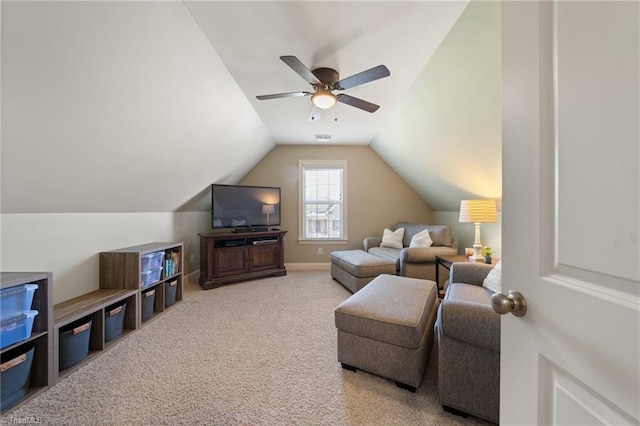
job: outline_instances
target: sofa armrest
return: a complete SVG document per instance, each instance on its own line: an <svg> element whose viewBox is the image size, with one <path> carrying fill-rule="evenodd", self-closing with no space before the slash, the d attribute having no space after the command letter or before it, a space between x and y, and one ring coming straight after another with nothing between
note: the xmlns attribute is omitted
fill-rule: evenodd
<svg viewBox="0 0 640 426"><path fill-rule="evenodd" d="M491 303L491 291L484 288L466 284L454 283L449 288L446 295L441 304L441 309L439 321L444 334L453 338L495 351L500 351L500 315L493 310Z"/></svg>
<svg viewBox="0 0 640 426"><path fill-rule="evenodd" d="M435 262L435 256L440 255L455 255L456 251L452 247L440 246L433 246L429 247L410 247L402 249L400 255L400 263L414 263Z"/></svg>
<svg viewBox="0 0 640 426"><path fill-rule="evenodd" d="M493 266L489 264L468 262L454 262L451 267L450 272L450 283L463 283L482 286L484 280Z"/></svg>
<svg viewBox="0 0 640 426"><path fill-rule="evenodd" d="M367 237L363 240L364 252L368 252L370 248L380 246L382 239L381 237Z"/></svg>

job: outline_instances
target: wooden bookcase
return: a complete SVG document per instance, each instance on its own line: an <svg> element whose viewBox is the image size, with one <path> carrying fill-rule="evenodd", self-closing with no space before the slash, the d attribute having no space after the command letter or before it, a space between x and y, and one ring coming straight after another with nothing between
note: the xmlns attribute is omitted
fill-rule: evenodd
<svg viewBox="0 0 640 426"><path fill-rule="evenodd" d="M231 233L218 233L200 234L200 286L205 289L211 289L229 283L268 276L282 276L287 274L284 265L284 252L283 239L287 231L263 231L261 232Z"/></svg>
<svg viewBox="0 0 640 426"><path fill-rule="evenodd" d="M38 285L38 289L35 291L31 308L38 311L38 315L34 319L31 335L28 339L1 349L2 363L12 358L14 353L29 350L32 346L35 350L31 370L29 387L25 396L13 405L4 409L2 415L12 410L54 384L53 353L53 332L52 281L52 274L48 272L1 272L0 277L0 288L4 289L24 284L33 283Z"/></svg>
<svg viewBox="0 0 640 426"><path fill-rule="evenodd" d="M155 289L155 296L153 306L154 316L165 311L167 298L166 288L171 283L177 282L175 290L175 302L182 301L183 281L183 242L155 242L100 253L100 261L99 284L101 289L133 289L138 291L137 314L138 326L143 325L142 315L143 293ZM165 260L162 264L162 271L157 281L152 282L145 286L142 279L143 272L143 256L160 252L165 252ZM167 259L174 260L173 271L167 274Z"/></svg>

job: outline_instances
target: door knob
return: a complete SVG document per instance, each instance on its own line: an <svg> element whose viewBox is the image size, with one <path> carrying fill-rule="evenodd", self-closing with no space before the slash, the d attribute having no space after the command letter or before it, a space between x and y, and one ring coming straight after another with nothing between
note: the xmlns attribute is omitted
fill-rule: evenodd
<svg viewBox="0 0 640 426"><path fill-rule="evenodd" d="M494 293L491 299L494 311L502 315L506 314L510 312L517 317L521 317L525 315L527 306L524 297L517 291L510 290L506 296L501 293Z"/></svg>

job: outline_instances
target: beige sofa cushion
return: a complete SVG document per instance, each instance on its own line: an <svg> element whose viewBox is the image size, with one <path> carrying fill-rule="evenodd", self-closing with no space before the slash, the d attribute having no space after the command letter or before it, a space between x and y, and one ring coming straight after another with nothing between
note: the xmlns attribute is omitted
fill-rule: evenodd
<svg viewBox="0 0 640 426"><path fill-rule="evenodd" d="M432 246L442 246L451 247L452 243L450 227L445 225L434 225L414 224L406 222L397 222L395 229L401 228L405 229L404 233L403 244L404 247L409 247L413 237L425 229L429 229L429 234L433 242Z"/></svg>
<svg viewBox="0 0 640 426"><path fill-rule="evenodd" d="M396 260L388 260L365 252L360 250L333 251L330 256L332 263L353 276L362 278L369 277L374 277L383 274L394 274L396 270Z"/></svg>

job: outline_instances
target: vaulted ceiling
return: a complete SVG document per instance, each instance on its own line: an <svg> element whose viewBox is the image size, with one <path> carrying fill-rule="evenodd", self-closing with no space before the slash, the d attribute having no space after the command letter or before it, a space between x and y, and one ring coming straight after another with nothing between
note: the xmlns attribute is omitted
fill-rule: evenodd
<svg viewBox="0 0 640 426"><path fill-rule="evenodd" d="M316 144L315 134L332 135L331 144L368 144L409 89L467 5L467 1L437 2L209 2L192 1L185 4L236 82L247 97L277 144ZM389 77L354 88L345 93L382 106L374 113L369 113L340 103L323 113L320 119L310 121L311 102L309 97L259 101L255 95L312 90L311 86L278 58L284 55L294 55L312 70L323 66L335 69L344 78L382 64L392 72Z"/></svg>
<svg viewBox="0 0 640 426"><path fill-rule="evenodd" d="M332 134L331 144L368 144L436 210L455 210L462 196L500 196L500 139L499 6L494 2L469 1L219 2L215 1L159 2L37 2L3 1L0 5L2 24L2 213L111 212L162 212L189 209L211 182L236 183L277 144L315 144L315 134ZM373 114L342 104L323 113L320 121L308 121L311 104L308 97L258 101L255 95L306 90L311 86L278 58L283 55L296 55L308 68L332 67L345 77L380 64L388 66L391 76L346 91L351 95L381 105Z"/></svg>

